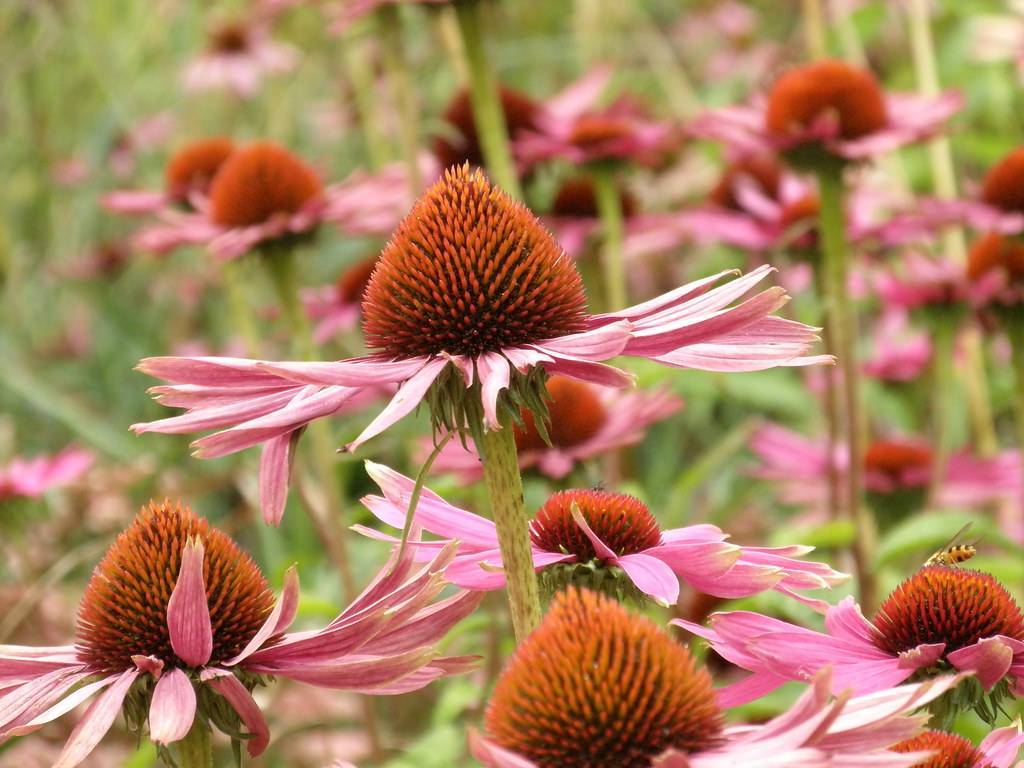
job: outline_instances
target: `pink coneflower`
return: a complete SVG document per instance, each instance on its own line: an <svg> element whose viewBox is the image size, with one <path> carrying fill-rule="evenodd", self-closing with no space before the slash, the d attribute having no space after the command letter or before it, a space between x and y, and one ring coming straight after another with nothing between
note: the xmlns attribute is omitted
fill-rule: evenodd
<svg viewBox="0 0 1024 768"><path fill-rule="evenodd" d="M94 463L95 457L91 452L78 448L70 447L52 456L41 455L30 459L16 458L4 466L0 466L0 500L19 497L38 498L51 489L69 484L84 474Z"/></svg>
<svg viewBox="0 0 1024 768"><path fill-rule="evenodd" d="M899 753L918 753L931 752L931 757L914 764L913 768L1013 768L1024 739L1018 724L992 730L977 746L963 736L938 730L929 730L893 745L889 750Z"/></svg>
<svg viewBox="0 0 1024 768"><path fill-rule="evenodd" d="M1024 305L1024 245L1016 239L991 233L976 241L970 250L966 270L966 276L971 294L978 304L1002 307L1011 310Z"/></svg>
<svg viewBox="0 0 1024 768"><path fill-rule="evenodd" d="M754 674L718 692L724 705L732 706L759 698L789 680L809 680L825 667L832 667L834 692L850 688L856 695L881 691L915 676L930 675L952 668L972 672L985 691L991 691L1004 677L1017 696L1024 692L1024 619L1009 592L990 574L944 565L924 566L899 585L881 604L872 623L867 621L851 596L825 611L825 632L820 632L752 612L729 612L712 614L708 628L677 618L671 622L709 641L718 655Z"/></svg>
<svg viewBox="0 0 1024 768"><path fill-rule="evenodd" d="M333 283L327 286L309 291L303 297L307 313L316 324L313 331L315 342L320 345L340 332L352 330L357 327L361 316L361 302L367 286L380 256L374 254L344 269Z"/></svg>
<svg viewBox="0 0 1024 768"><path fill-rule="evenodd" d="M891 94L884 92L872 73L838 61L822 61L791 70L778 79L766 99L744 107L731 107L706 113L689 127L694 135L720 140L740 151L754 153L822 149L826 154L849 160L863 160L934 135L962 105L962 97L951 92L934 99L913 94Z"/></svg>
<svg viewBox="0 0 1024 768"><path fill-rule="evenodd" d="M798 595L793 590L826 589L849 578L824 564L793 559L813 550L802 546L775 548L743 547L727 543L727 535L715 526L704 524L662 531L647 506L634 497L602 491L577 489L554 494L538 512L529 527L535 568L558 581L563 574L549 569L560 564L567 566L573 581L593 573L594 583L608 583L621 573L637 589L660 603L673 604L678 600L680 579L703 592L725 598L735 598L773 589L813 605L821 602ZM426 488L415 511L415 523L442 539L410 543L424 557L456 539L459 543L455 558L446 571L446 578L464 588L486 590L502 588L505 581L494 522L449 504ZM380 464L367 462L367 470L385 495L364 497L363 504L383 522L400 529L404 527L414 481ZM392 539L371 529L356 527L362 533L375 538Z"/></svg>
<svg viewBox="0 0 1024 768"><path fill-rule="evenodd" d="M920 377L931 361L932 353L932 343L926 332L916 332L909 328L905 311L889 309L882 316L874 332L872 354L865 360L863 368L866 374L885 382L906 382L913 381Z"/></svg>
<svg viewBox="0 0 1024 768"><path fill-rule="evenodd" d="M293 153L271 142L256 142L233 152L218 169L209 186L208 196L193 194L190 200L193 212L165 207L158 211L158 222L137 234L136 243L141 249L162 253L187 245L204 245L218 258L232 259L263 245L312 233L322 223L333 223L348 234L381 234L390 231L406 208L411 195L405 171L397 166L390 167L377 174L356 173L342 183L324 187L318 175Z"/></svg>
<svg viewBox="0 0 1024 768"><path fill-rule="evenodd" d="M300 587L295 569L288 569L281 598L276 602L259 568L229 537L184 507L151 503L117 539L94 572L79 609L76 644L46 648L3 646L0 652L0 740L31 732L99 693L71 735L54 768L78 765L102 739L124 704L130 727L138 731L148 718L150 738L162 747L183 739L198 718L203 728L228 723L233 739L245 729L248 754L259 755L269 743L269 730L251 691L271 676L281 676L320 686L376 694L394 694L419 689L439 677L468 668L466 659L440 657L431 646L476 605L478 597L466 592L433 603L444 586L442 572L453 552L443 551L425 567L416 571L408 557L391 563L356 600L324 629L286 634L296 614ZM210 705L218 708L217 720L210 719Z"/></svg>
<svg viewBox="0 0 1024 768"><path fill-rule="evenodd" d="M942 694L951 684L950 678L899 688L869 697L829 701L827 673L788 711L763 725L727 727L708 672L697 665L691 654L648 618L632 614L611 599L583 590L571 589L557 597L540 627L519 647L499 678L485 714L485 734L471 733L470 744L474 756L489 768L720 768L755 765L761 768L817 768L828 765L862 768L880 765L909 768L921 755L887 755L885 748L918 732L922 719L906 714Z"/></svg>
<svg viewBox="0 0 1024 768"><path fill-rule="evenodd" d="M599 315L588 315L582 281L573 262L527 209L491 185L481 172L464 167L450 170L419 200L385 248L364 295L362 306L364 336L373 355L337 362L285 363L219 358L149 358L139 368L170 383L156 390L169 404L189 408L188 414L132 427L136 431L184 433L204 429L224 430L196 442L199 455L213 457L268 443L285 445L309 422L332 415L364 388L401 384L390 404L347 446L350 450L386 430L427 399L437 428L468 430L482 422L488 431L499 431L502 415L519 416L514 402L539 403L542 371L607 386L631 385L632 376L602 362L623 355L647 358L672 367L736 372L823 362L825 358L803 356L816 338L814 328L770 315L788 299L781 288L770 288L737 305L729 306L773 271L765 266L714 289L712 285L735 273L721 272L627 309ZM265 472L287 474L283 452L262 466Z"/></svg>
<svg viewBox="0 0 1024 768"><path fill-rule="evenodd" d="M443 127L433 142L432 151L442 169L467 163L474 167L481 167L485 165L468 90L462 89L454 96L442 114ZM507 132L511 140L516 140L525 132L536 128L541 106L529 96L515 89L500 85L498 93L501 103Z"/></svg>
<svg viewBox="0 0 1024 768"><path fill-rule="evenodd" d="M297 52L292 46L272 40L266 26L239 22L222 23L212 30L208 37L207 49L190 62L182 76L184 88L188 91L227 90L242 98L252 97L258 92L267 76L291 71L297 64Z"/></svg>
<svg viewBox="0 0 1024 768"><path fill-rule="evenodd" d="M681 399L667 391L628 391L585 383L561 376L553 376L547 382L549 423L546 428L548 442L542 437L531 412L526 410L521 411L522 425L514 427L519 463L522 469L535 467L544 474L557 479L567 476L578 463L639 442L650 425L675 413L682 407ZM465 448L458 441L452 441L441 451L433 465L436 470L455 472L467 480L481 477L482 470L478 453L470 441Z"/></svg>
<svg viewBox="0 0 1024 768"><path fill-rule="evenodd" d="M999 269L1003 253L1012 254L1015 247L1012 239L993 233L978 240L974 245L967 264L942 257L932 257L916 251L907 251L890 268L878 271L874 277L875 289L888 306L912 310L933 308L941 311L966 309L983 305L989 300L1004 293L1007 283L1006 274Z"/></svg>
<svg viewBox="0 0 1024 768"><path fill-rule="evenodd" d="M912 438L889 438L875 441L867 447L863 460L868 499L881 517L881 522L892 523L924 504L933 467L934 452L927 442ZM749 446L762 462L755 474L776 484L785 503L824 508L827 502L829 466L828 451L824 440L816 440L775 425L768 425L756 431ZM1007 451L992 459L978 458L962 452L950 456L933 502L940 507L974 506L992 501L1018 498L1022 490L1017 469L1019 460L1017 451ZM849 462L843 446L837 446L834 467L844 475Z"/></svg>

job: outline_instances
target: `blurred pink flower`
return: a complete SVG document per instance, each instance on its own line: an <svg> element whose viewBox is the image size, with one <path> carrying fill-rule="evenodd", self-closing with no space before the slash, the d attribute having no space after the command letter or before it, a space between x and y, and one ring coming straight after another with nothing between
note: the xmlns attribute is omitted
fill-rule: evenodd
<svg viewBox="0 0 1024 768"><path fill-rule="evenodd" d="M830 362L831 358L806 356L807 348L817 340L814 328L771 315L789 299L781 288L769 288L735 306L729 306L772 272L767 266L713 289L713 285L734 272L724 272L691 283L638 305L606 314L586 314L583 287L574 264L528 211L491 186L480 171L452 169L418 202L385 248L363 300L364 331L373 355L336 362L276 362L222 358L150 358L140 362L140 370L170 383L154 390L165 404L188 408L189 414L132 426L133 431L185 433L206 429L222 430L195 442L198 455L213 458L261 444L265 445L261 473L265 487L286 488L291 443L308 423L335 414L365 389L395 384L400 387L388 405L346 448L352 450L413 412L442 374L469 390L478 383L479 404L487 430L499 429L503 393L536 368L605 386L632 385L633 376L602 362L621 355L640 357L672 367L732 372ZM508 231L505 242L520 244L494 252L479 246L493 236L492 226ZM480 286L481 293L459 297L464 286ZM449 301L476 309L451 311ZM449 423L451 430L469 426Z"/></svg>
<svg viewBox="0 0 1024 768"><path fill-rule="evenodd" d="M520 468L534 467L551 478L562 478L569 474L578 463L642 441L647 428L675 413L682 407L682 399L665 390L650 391L638 390L631 391L589 384L560 376L553 376L547 381L549 422L547 430L551 445L546 444L538 432L532 416L527 410L522 412L523 426L515 426L515 436ZM433 466L436 471L456 472L463 480L474 481L482 477L482 465L472 440L467 439L466 448L457 440L450 441L437 457ZM429 441L422 446L422 453L430 452Z"/></svg>
<svg viewBox="0 0 1024 768"><path fill-rule="evenodd" d="M849 578L823 563L793 559L808 553L814 548L795 546L776 548L744 547L726 543L727 535L713 525L696 525L661 532L647 507L633 497L596 490L570 490L553 495L530 524L534 563L538 571L560 563L596 563L602 568L622 570L637 589L663 605L678 602L680 580L705 593L725 598L742 597L773 589L812 606L825 603L799 594L795 591L831 588ZM429 559L438 548L457 542L456 555L446 571L446 578L462 588L481 590L501 589L505 581L494 522L452 505L425 487L414 513L414 524L442 539L409 541L419 559ZM385 495L363 497L362 502L381 522L403 529L414 485L411 479L383 465L367 461L367 471ZM394 541L393 537L362 525L353 529L372 538Z"/></svg>
<svg viewBox="0 0 1024 768"><path fill-rule="evenodd" d="M69 484L79 478L93 465L95 458L91 452L78 448L70 447L53 456L40 455L30 459L16 458L4 466L0 466L0 500L15 497L38 498L51 489Z"/></svg>
<svg viewBox="0 0 1024 768"><path fill-rule="evenodd" d="M442 574L455 549L444 549L419 570L408 557L392 560L353 603L323 629L286 633L297 612L300 584L294 567L286 571L283 593L276 603L256 565L228 537L185 508L165 504L148 506L116 541L97 568L81 604L76 645L43 648L0 646L0 741L30 733L99 693L69 738L54 768L69 768L82 762L108 731L127 698L132 697L136 718L148 718L150 740L163 745L184 739L197 716L207 716L197 705L198 686L223 699L248 733L245 744L251 757L261 754L269 743L269 729L251 692L253 676L280 676L319 686L387 696L419 689L443 676L468 670L473 659L440 657L433 645L476 607L480 596L464 591L434 603L445 584ZM139 581L138 573L157 582ZM148 675L154 685L141 683Z"/></svg>
<svg viewBox="0 0 1024 768"><path fill-rule="evenodd" d="M930 306L954 308L979 305L1000 286L1000 276L994 273L979 276L978 281L969 279L968 268L963 264L944 257L929 256L914 250L907 250L888 267L875 272L873 281L876 291L889 307L912 310Z"/></svg>
<svg viewBox="0 0 1024 768"><path fill-rule="evenodd" d="M209 35L207 49L190 62L182 74L185 91L228 90L242 98L250 98L256 94L267 76L292 71L297 63L297 50L292 46L272 40L266 26L241 22L220 23Z"/></svg>
<svg viewBox="0 0 1024 768"><path fill-rule="evenodd" d="M597 108L598 100L610 80L611 67L598 67L543 104L534 119L536 127L532 130L524 130L514 140L513 151L522 168L529 168L543 161L558 158L574 164L612 160L631 160L647 164L671 148L677 138L676 130L669 124L651 119L644 108L632 98L621 97L607 107Z"/></svg>
<svg viewBox="0 0 1024 768"><path fill-rule="evenodd" d="M866 374L880 380L894 382L907 382L917 379L930 363L932 355L932 347L930 338L927 333L912 330L908 325L906 313L897 309L888 309L883 314L874 331L872 351L864 363L863 368Z"/></svg>
<svg viewBox="0 0 1024 768"><path fill-rule="evenodd" d="M828 497L828 452L824 441L810 438L776 425L767 425L755 431L749 446L762 462L753 474L775 484L782 500L786 503L824 508ZM972 506L1002 499L1018 499L1022 492L1018 451L1006 451L993 458L978 458L964 452L954 453L949 459L934 502L940 507ZM910 490L925 492L932 472L933 454L927 443L912 439L876 440L868 446L865 457L865 485L869 492L885 495ZM834 462L839 474L844 475L848 460L843 446L837 446Z"/></svg>
<svg viewBox="0 0 1024 768"><path fill-rule="evenodd" d="M308 290L303 295L303 300L307 314L315 322L314 339L317 344L322 344L340 332L352 330L359 325L362 297L379 258L377 254L359 261L343 270L332 284Z"/></svg>
<svg viewBox="0 0 1024 768"><path fill-rule="evenodd" d="M893 94L884 92L870 73L836 61L822 61L784 73L776 82L767 99L761 96L748 106L735 106L706 112L688 127L691 135L717 140L742 153L784 152L811 145L819 146L829 154L849 160L863 160L930 137L941 131L948 119L961 108L963 101L959 94L952 92L933 98L912 94Z"/></svg>
<svg viewBox="0 0 1024 768"><path fill-rule="evenodd" d="M1019 719L1015 724L990 731L976 747L966 738L957 734L938 730L929 730L892 746L891 751L902 753L917 753L932 752L931 758L927 762L916 764L925 768L937 768L963 766L967 768L1013 768L1024 740ZM1024 768L1024 763L1016 763L1016 768Z"/></svg>
<svg viewBox="0 0 1024 768"><path fill-rule="evenodd" d="M933 673L952 667L973 674L988 692L1005 676L1016 696L1024 693L1024 619L1009 593L990 574L949 566L925 566L901 583L885 600L871 623L866 620L852 596L825 611L825 633L745 610L712 614L707 628L682 619L672 620L673 624L707 640L718 655L753 674L718 691L723 706L735 706L760 698L789 680L809 680L830 666L834 693L851 688L855 695L870 694L898 684L916 674Z"/></svg>

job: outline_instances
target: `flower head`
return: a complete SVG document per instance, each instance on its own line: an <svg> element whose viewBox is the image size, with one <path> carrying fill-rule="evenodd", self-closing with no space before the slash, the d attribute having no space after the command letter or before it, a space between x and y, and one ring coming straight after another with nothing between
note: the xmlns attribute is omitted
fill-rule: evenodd
<svg viewBox="0 0 1024 768"><path fill-rule="evenodd" d="M484 162L468 89L463 89L456 94L445 109L442 116L446 131L435 138L432 151L443 169L468 163L472 167L484 167ZM505 120L507 133L511 139L515 139L523 132L536 127L536 120L540 107L531 97L517 90L500 85L499 94Z"/></svg>
<svg viewBox="0 0 1024 768"><path fill-rule="evenodd" d="M851 596L825 611L825 633L819 632L755 613L731 612L712 614L709 629L680 619L672 622L708 640L718 654L754 675L719 691L726 705L735 705L761 696L789 680L808 680L824 667L832 666L834 691L852 688L856 694L873 693L915 676L930 676L951 668L973 673L980 686L977 696L968 698L967 705L979 704L984 691L991 692L1005 678L1010 689L1024 681L1024 623L1020 610L1004 588L989 574L947 566L925 566L900 584L883 603L872 623L866 620Z"/></svg>
<svg viewBox="0 0 1024 768"><path fill-rule="evenodd" d="M1018 724L992 730L977 746L963 736L943 731L929 730L891 746L890 751L903 754L910 753L931 753L929 757L914 764L913 768L1012 768L1024 739Z"/></svg>
<svg viewBox="0 0 1024 768"><path fill-rule="evenodd" d="M177 202L187 202L192 193L207 194L211 184L221 167L235 150L235 145L230 139L222 137L214 137L189 143L172 155L165 168L165 189L168 197Z"/></svg>
<svg viewBox="0 0 1024 768"><path fill-rule="evenodd" d="M1024 147L1012 151L989 170L982 183L981 197L984 202L1006 211L1024 213L1024 184L1020 178L1024 171Z"/></svg>
<svg viewBox="0 0 1024 768"><path fill-rule="evenodd" d="M742 206L737 194L739 184L753 183L762 194L769 199L776 199L779 194L780 185L784 171L776 156L771 153L758 153L741 156L727 165L709 195L710 201L718 207L734 210L740 210Z"/></svg>
<svg viewBox="0 0 1024 768"><path fill-rule="evenodd" d="M1024 304L1024 245L1016 239L991 232L975 242L969 251L966 272L969 289L978 304L1011 309Z"/></svg>
<svg viewBox="0 0 1024 768"><path fill-rule="evenodd" d="M740 547L726 542L727 535L712 525L698 525L662 531L647 506L634 497L605 491L573 489L553 495L529 523L534 565L552 588L570 581L634 597L641 593L662 604L677 603L681 580L702 592L731 599L773 589L815 606L822 603L795 591L828 588L847 579L824 564L797 560L812 549L796 546L777 548ZM493 522L447 503L427 488L413 514L417 525L441 539L412 541L411 546L424 558L446 542L459 541L457 554L445 574L453 583L468 589L490 590L504 587L501 556ZM367 462L368 471L381 488L384 496L366 496L362 503L383 522L400 529L404 527L414 481L382 465ZM391 540L391 536L357 525L356 530L371 537Z"/></svg>
<svg viewBox="0 0 1024 768"><path fill-rule="evenodd" d="M256 94L267 76L290 71L295 67L297 56L294 47L272 40L264 26L247 24L236 21L228 21L213 27L208 35L206 51L199 55L188 65L183 74L184 87L188 91L228 90L243 98L250 98Z"/></svg>
<svg viewBox="0 0 1024 768"><path fill-rule="evenodd" d="M763 725L725 727L721 708L706 670L698 666L688 651L647 618L632 614L610 598L573 587L557 596L539 628L519 647L498 681L485 715L485 734L471 733L470 744L473 755L489 768L722 768L744 764L773 768L811 768L830 764L861 768L879 764L908 768L919 758L911 753L903 762L883 749L916 733L921 720L904 715L942 694L953 683L950 678L888 690L880 695L830 701L828 675L824 673L790 710Z"/></svg>
<svg viewBox="0 0 1024 768"><path fill-rule="evenodd" d="M336 413L366 389L399 384L393 399L347 448L352 449L388 428L427 399L435 427L478 434L518 419L521 406L544 418L544 380L553 373L606 386L626 386L634 381L630 375L603 362L621 354L642 357L671 366L723 371L759 370L780 365L806 365L831 359L804 356L817 330L770 314L789 299L781 288L771 288L732 305L772 271L768 266L713 289L728 272L696 281L638 305L598 316L586 313L582 283L573 263L527 210L490 185L480 170L451 169L429 190L398 229L375 268L363 298L362 313L368 345L378 351L368 356L339 362L277 363L219 358L156 358L142 362L141 368L172 383L156 390L167 403L189 407L191 414L133 427L136 431L186 431L208 428L225 430L197 442L198 451L207 456L224 455L255 444L275 446L262 468L264 487L286 488L290 439L309 422ZM268 224L223 234L237 245L267 236Z"/></svg>
<svg viewBox="0 0 1024 768"><path fill-rule="evenodd" d="M183 506L151 503L117 539L95 571L81 602L75 645L52 648L0 647L0 741L35 730L91 695L98 694L55 765L68 768L82 762L110 728L123 704L130 727L139 731L147 720L151 739L161 748L185 737L196 719L225 728L235 740L244 732L249 755L258 756L268 745L269 729L251 692L274 675L322 686L388 695L417 689L444 675L467 669L468 659L440 657L431 646L475 606L479 598L467 592L434 602L444 585L441 573L453 552L442 551L419 571L408 557L395 558L353 603L323 629L287 633L296 614L299 592L295 568L286 573L284 590L277 604L257 566L229 537Z"/></svg>
<svg viewBox="0 0 1024 768"><path fill-rule="evenodd" d="M70 447L52 456L41 455L29 459L15 458L6 465L0 467L0 501L10 498L23 497L33 498L41 496L49 490L73 482L89 469L96 459L91 452L76 447Z"/></svg>

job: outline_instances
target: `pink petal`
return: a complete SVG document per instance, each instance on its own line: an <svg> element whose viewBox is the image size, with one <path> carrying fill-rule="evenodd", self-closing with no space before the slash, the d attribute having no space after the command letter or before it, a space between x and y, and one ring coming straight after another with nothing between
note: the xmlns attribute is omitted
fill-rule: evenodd
<svg viewBox="0 0 1024 768"><path fill-rule="evenodd" d="M279 526L287 503L288 488L295 448L301 431L297 430L276 437L266 442L262 449L259 474L259 486L260 502L263 513L264 522L275 527Z"/></svg>
<svg viewBox="0 0 1024 768"><path fill-rule="evenodd" d="M234 675L223 670L207 669L201 675L201 679L212 687L232 705L252 737L246 740L247 753L252 757L256 757L264 751L269 743L269 729L260 709L247 689Z"/></svg>
<svg viewBox="0 0 1024 768"><path fill-rule="evenodd" d="M213 645L212 630L203 572L204 547L200 539L195 538L187 542L182 552L181 563L177 581L167 606L167 620L171 646L177 656L191 667L201 667L209 661Z"/></svg>
<svg viewBox="0 0 1024 768"><path fill-rule="evenodd" d="M1019 718L1014 724L991 731L978 745L978 749L995 768L1010 768L1017 757L1021 747L1024 746L1024 734L1021 730L1021 722Z"/></svg>
<svg viewBox="0 0 1024 768"><path fill-rule="evenodd" d="M981 639L973 645L948 653L946 658L953 666L960 670L973 672L986 691L989 690L1005 676L1013 662L1014 650L1007 638L1000 636Z"/></svg>
<svg viewBox="0 0 1024 768"><path fill-rule="evenodd" d="M498 353L486 352L476 359L476 368L481 384L481 390L485 419L485 425L488 430L495 430L500 429L497 411L497 402L501 392L508 387L510 376L510 364L508 360Z"/></svg>
<svg viewBox="0 0 1024 768"><path fill-rule="evenodd" d="M197 699L192 683L187 674L180 669L174 668L161 676L154 689L149 714L150 738L158 744L166 744L178 741L184 738L190 730L195 716Z"/></svg>
<svg viewBox="0 0 1024 768"><path fill-rule="evenodd" d="M616 565L624 570L635 585L643 592L654 599L658 603L666 606L675 604L679 597L679 580L671 568L661 560L648 554L637 553L623 556L617 558Z"/></svg>
<svg viewBox="0 0 1024 768"><path fill-rule="evenodd" d="M448 365L449 361L443 358L436 358L430 360L414 375L402 384L388 405L363 431L357 438L346 446L346 450L353 451L366 441L379 434L411 412L417 407L441 371Z"/></svg>
<svg viewBox="0 0 1024 768"><path fill-rule="evenodd" d="M499 746L488 740L474 729L469 731L469 744L471 753L485 768L538 768L533 762Z"/></svg>
<svg viewBox="0 0 1024 768"><path fill-rule="evenodd" d="M608 547L592 529L587 522L578 506L574 505L571 510L571 514L574 521L588 539L594 548L598 558L613 564L617 564L618 558L615 552Z"/></svg>
<svg viewBox="0 0 1024 768"><path fill-rule="evenodd" d="M286 630L294 620L297 612L300 591L298 573L295 566L291 566L287 570L284 577L284 584L281 595L272 611L256 634L239 654L232 658L225 661L224 665L230 667L238 664L260 648L269 638Z"/></svg>
<svg viewBox="0 0 1024 768"><path fill-rule="evenodd" d="M69 737L53 768L72 768L82 762L99 743L112 726L121 708L128 691L141 671L134 668L121 673L100 697L92 703Z"/></svg>

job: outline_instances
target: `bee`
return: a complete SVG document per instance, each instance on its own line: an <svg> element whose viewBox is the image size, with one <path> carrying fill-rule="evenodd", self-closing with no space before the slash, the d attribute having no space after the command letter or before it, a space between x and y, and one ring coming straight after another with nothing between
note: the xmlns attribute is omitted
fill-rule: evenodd
<svg viewBox="0 0 1024 768"><path fill-rule="evenodd" d="M976 553L976 541L968 544L956 544L957 540L972 526L969 521L941 548L933 553L925 562L923 566L956 566L974 557Z"/></svg>

